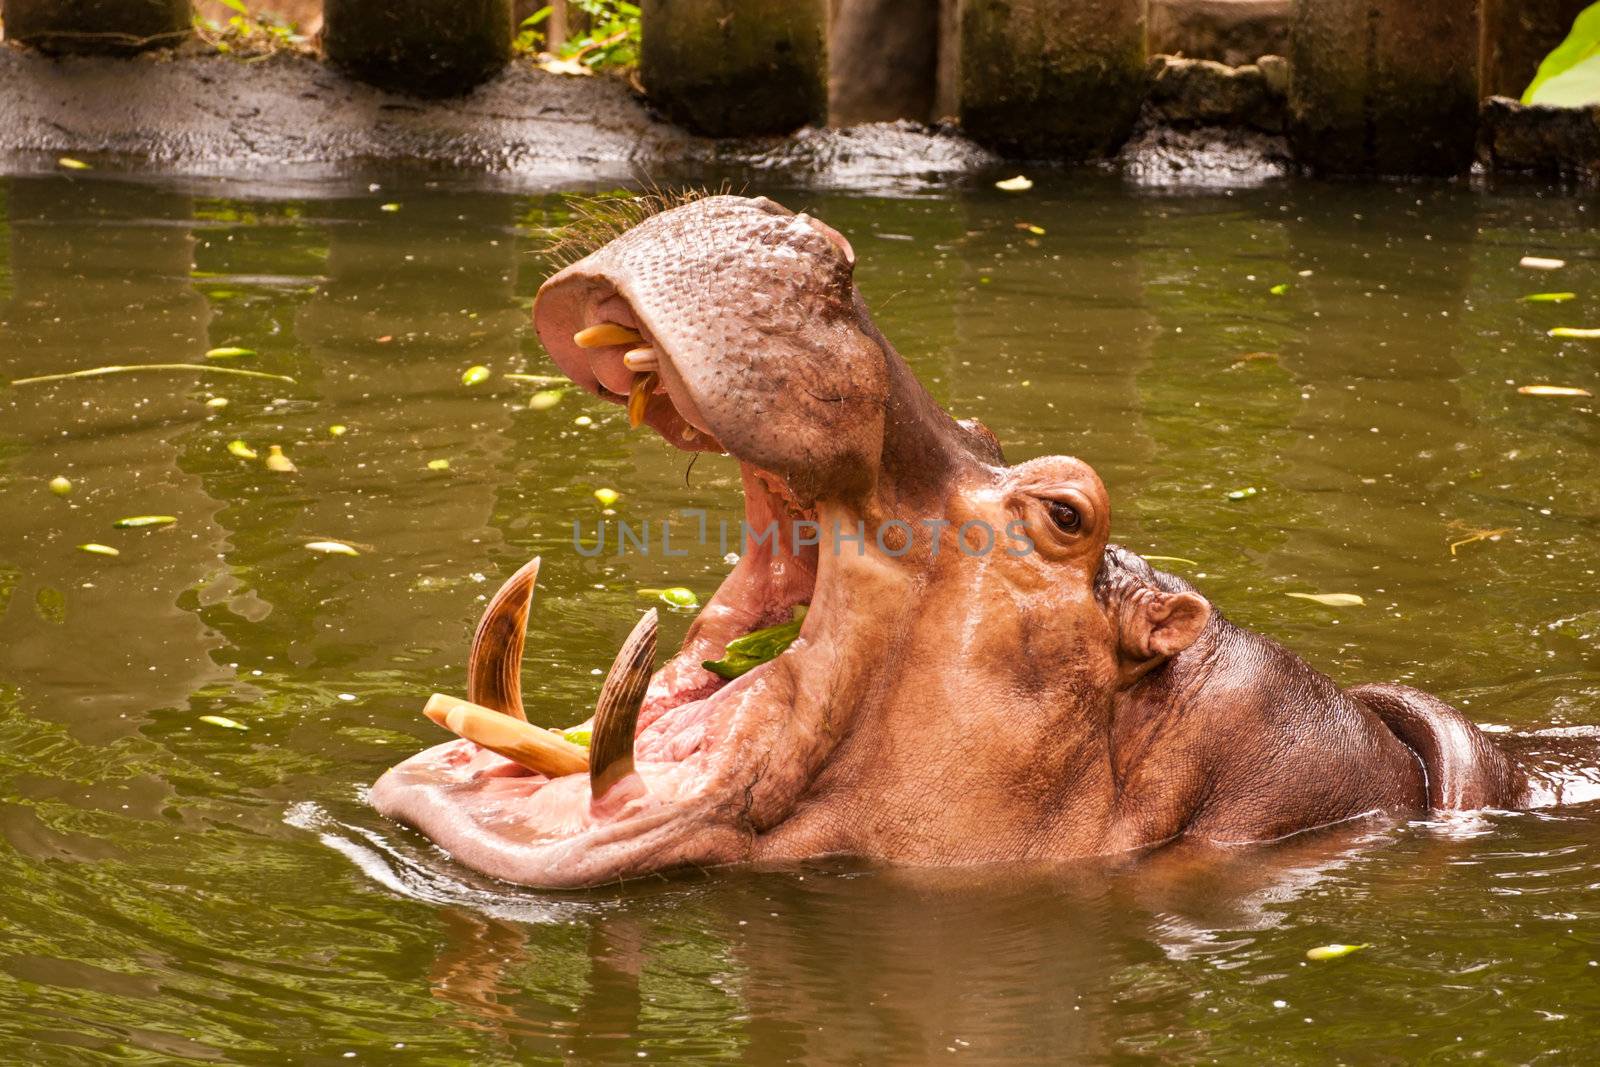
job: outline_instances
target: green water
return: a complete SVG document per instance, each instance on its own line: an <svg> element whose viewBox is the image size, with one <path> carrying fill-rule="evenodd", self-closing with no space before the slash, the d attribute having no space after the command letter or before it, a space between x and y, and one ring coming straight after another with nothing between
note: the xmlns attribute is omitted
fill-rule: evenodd
<svg viewBox="0 0 1600 1067"><path fill-rule="evenodd" d="M552 725L582 719L647 587L685 585L707 596L727 567L714 541L681 557L580 558L571 525L598 518L597 487L618 490L618 517L659 519L693 506L736 521L740 498L731 460L686 457L627 427L619 409L571 393L543 412L503 372L551 372L525 320L544 267L535 237L558 201L446 181L287 189L117 180L98 173L0 180L0 378L56 373L102 364L198 362L216 345L257 351L227 363L295 381L143 374L0 389L0 1062L290 1063L1131 1061L1582 1062L1600 1053L1600 811L1590 808L1341 830L1207 862L1086 863L1055 870L895 871L840 864L677 877L588 894L540 894L487 883L364 807L360 793L389 764L444 736L418 714L430 690L461 691L468 636L488 592L529 555L544 555L527 659L530 715ZM882 325L947 408L986 421L1015 459L1071 451L1096 465L1111 489L1117 540L1168 557L1236 621L1270 632L1341 681L1402 680L1437 691L1483 722L1523 728L1600 722L1600 456L1595 400L1519 396L1525 382L1600 388L1600 342L1550 340L1549 326L1600 326L1600 241L1582 201L1517 191L1299 184L1177 195L1058 176L1019 196L975 186L897 199L759 189L829 220L856 244L859 281ZM274 473L226 448L282 446L299 473ZM1304 950L1328 942L1372 943L1347 959L1310 964ZM1358 593L1365 605L1330 609L1286 593ZM1517 267L1530 252L1569 260L1550 275ZM118 517L175 515L165 528L114 529ZM354 558L306 551L318 538L357 545ZM679 639L690 615L665 611L666 643ZM1579 294L1563 305L1519 300L1552 289ZM477 363L497 376L470 388L460 378Z"/></svg>

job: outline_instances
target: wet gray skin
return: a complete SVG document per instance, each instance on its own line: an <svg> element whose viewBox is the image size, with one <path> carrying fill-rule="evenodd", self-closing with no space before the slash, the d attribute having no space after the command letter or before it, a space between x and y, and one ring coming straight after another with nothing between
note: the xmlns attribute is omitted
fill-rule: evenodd
<svg viewBox="0 0 1600 1067"><path fill-rule="evenodd" d="M0 873L7 890L0 964L0 1059L17 1062L362 1063L688 1060L780 1063L959 1056L1022 1062L1419 1060L1574 1061L1593 1044L1600 819L1592 806L1364 822L1193 862L1181 854L933 871L833 862L642 880L587 893L540 893L481 878L365 805L361 792L394 762L449 737L417 712L429 691L463 692L472 630L496 584L534 555L543 558L523 667L531 721L563 727L593 708L603 672L642 610L660 608L662 650L679 647L694 617L639 590L684 585L706 600L730 571L717 526L743 513L738 465L628 430L622 407L573 389L541 411L505 372L553 373L527 322L530 300L553 266L535 253L562 204L437 174L437 189L379 173L334 188L112 180L104 168L61 177L0 180L0 378L66 371L97 363L202 362L209 346L254 348L232 363L297 381L134 375L0 390ZM1548 338L1551 326L1594 326L1600 252L1585 202L1533 190L1297 183L1233 191L1151 190L1035 171L1028 195L975 186L903 197L751 187L830 222L859 252L855 277L877 321L942 407L993 428L1013 463L1063 451L1084 458L1111 488L1117 541L1194 584L1234 622L1277 639L1342 684L1386 678L1430 691L1509 735L1591 730L1600 696L1594 516L1600 512L1594 403L1517 394L1522 383L1594 387L1592 343ZM674 521L672 552L576 553L573 523L593 542L601 487L620 492L612 519ZM283 445L300 473L285 477L227 452L231 440ZM1334 942L1372 945L1343 960L1307 962L1306 949ZM1286 593L1359 593L1362 606L1328 607ZM174 514L171 527L118 531L115 518ZM302 545L346 539L361 556L317 556ZM1543 275L1516 267L1525 253L1567 260ZM495 377L467 388L461 372L481 362ZM1523 301L1553 290L1579 294L1566 304ZM77 550L91 540L119 548L114 559ZM198 721L226 715L247 733Z"/></svg>

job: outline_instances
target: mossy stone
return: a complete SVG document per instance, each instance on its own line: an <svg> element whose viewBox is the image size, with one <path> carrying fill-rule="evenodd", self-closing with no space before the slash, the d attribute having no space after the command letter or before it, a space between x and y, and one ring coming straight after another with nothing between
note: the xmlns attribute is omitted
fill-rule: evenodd
<svg viewBox="0 0 1600 1067"><path fill-rule="evenodd" d="M977 141L1004 154L1020 157L1084 160L1113 154L1129 136L1143 100L1146 73L1145 6L1141 0L1082 0L1068 5L1044 0L969 0L962 6L959 39L959 117L963 130Z"/></svg>
<svg viewBox="0 0 1600 1067"><path fill-rule="evenodd" d="M325 0L322 42L328 60L362 81L393 91L426 97L462 95L497 74L510 60L512 48L512 0Z"/></svg>
<svg viewBox="0 0 1600 1067"><path fill-rule="evenodd" d="M698 133L718 137L786 134L802 126L825 122L827 111L826 7L823 0L643 0L640 75L649 102L671 121Z"/></svg>

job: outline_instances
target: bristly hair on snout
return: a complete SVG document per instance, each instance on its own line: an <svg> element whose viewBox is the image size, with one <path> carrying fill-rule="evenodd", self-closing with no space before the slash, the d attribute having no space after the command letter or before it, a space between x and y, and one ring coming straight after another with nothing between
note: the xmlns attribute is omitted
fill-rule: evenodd
<svg viewBox="0 0 1600 1067"><path fill-rule="evenodd" d="M735 191L730 181L725 180L717 187L664 187L651 182L640 192L618 191L588 195L563 196L563 209L570 219L547 230L548 243L536 251L549 258L553 270L559 270L587 256L651 217L711 196L743 193L743 187Z"/></svg>

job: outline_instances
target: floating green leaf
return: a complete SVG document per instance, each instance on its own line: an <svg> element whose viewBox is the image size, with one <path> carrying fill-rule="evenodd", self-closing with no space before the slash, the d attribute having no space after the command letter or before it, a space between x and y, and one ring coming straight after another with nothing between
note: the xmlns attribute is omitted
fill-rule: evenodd
<svg viewBox="0 0 1600 1067"><path fill-rule="evenodd" d="M1565 261L1559 258L1541 257L1528 255L1520 258L1519 266L1527 269L1544 270L1549 271L1565 267Z"/></svg>
<svg viewBox="0 0 1600 1067"><path fill-rule="evenodd" d="M228 399L224 397L212 397L206 401L206 406L211 409L216 410L220 410L227 407L229 403Z"/></svg>
<svg viewBox="0 0 1600 1067"><path fill-rule="evenodd" d="M1593 393L1589 390L1581 387L1561 386L1545 384L1529 384L1518 387L1517 392L1522 395L1564 397L1592 397Z"/></svg>
<svg viewBox="0 0 1600 1067"><path fill-rule="evenodd" d="M681 608L698 608L699 602L697 595L691 590L685 587L670 587L668 588L642 588L637 592L642 596L653 596L672 607Z"/></svg>
<svg viewBox="0 0 1600 1067"><path fill-rule="evenodd" d="M336 424L328 426L328 431L331 436L338 437L345 435L348 431L348 427L342 424Z"/></svg>
<svg viewBox="0 0 1600 1067"><path fill-rule="evenodd" d="M68 157L61 157L56 161L61 168L72 170L85 170L92 169L89 164L74 158Z"/></svg>
<svg viewBox="0 0 1600 1067"><path fill-rule="evenodd" d="M216 715L205 715L199 717L198 721L211 725L227 729L242 731L248 731L249 727L230 718Z"/></svg>
<svg viewBox="0 0 1600 1067"><path fill-rule="evenodd" d="M239 458L250 460L258 458L258 453L253 449L242 439L234 439L227 444L227 450L233 455Z"/></svg>
<svg viewBox="0 0 1600 1067"><path fill-rule="evenodd" d="M74 487L72 482L64 476L56 476L48 483L50 491L55 495L65 497L72 493Z"/></svg>
<svg viewBox="0 0 1600 1067"><path fill-rule="evenodd" d="M612 507L618 502L621 494L614 489L602 487L594 490L593 495L600 504L605 507Z"/></svg>
<svg viewBox="0 0 1600 1067"><path fill-rule="evenodd" d="M343 542L327 540L310 542L304 545L307 550L323 554L351 556L360 556L359 550Z"/></svg>
<svg viewBox="0 0 1600 1067"><path fill-rule="evenodd" d="M391 202L380 205L380 210L387 213L394 213L401 210L401 205L398 203Z"/></svg>
<svg viewBox="0 0 1600 1067"><path fill-rule="evenodd" d="M256 355L255 350L249 348L233 346L211 348L204 354L207 359L225 359L246 357Z"/></svg>
<svg viewBox="0 0 1600 1067"><path fill-rule="evenodd" d="M97 543L87 543L76 546L81 550L87 553L111 557L120 556L120 551L113 547Z"/></svg>
<svg viewBox="0 0 1600 1067"><path fill-rule="evenodd" d="M1258 495L1259 491L1255 486L1251 486L1229 491L1226 495L1228 500L1241 500L1250 498Z"/></svg>
<svg viewBox="0 0 1600 1067"><path fill-rule="evenodd" d="M1360 595L1348 593L1324 593L1318 594L1294 592L1284 594L1290 597L1306 600L1330 607L1338 607L1361 606L1366 602Z"/></svg>
<svg viewBox="0 0 1600 1067"><path fill-rule="evenodd" d="M427 469L431 471L445 471L450 469L450 461L444 457L438 459L430 460L426 465Z"/></svg>
<svg viewBox="0 0 1600 1067"><path fill-rule="evenodd" d="M463 372L461 379L463 385L473 386L488 380L493 374L487 366L475 365Z"/></svg>
<svg viewBox="0 0 1600 1067"><path fill-rule="evenodd" d="M528 402L528 408L535 411L541 411L550 409L560 402L565 393L564 389L546 389L534 393Z"/></svg>
<svg viewBox="0 0 1600 1067"><path fill-rule="evenodd" d="M1284 295L1288 292L1290 287L1287 283L1278 283L1269 288L1270 295Z"/></svg>
<svg viewBox="0 0 1600 1067"><path fill-rule="evenodd" d="M1553 327L1548 332L1548 336L1555 338L1576 339L1600 339L1600 328Z"/></svg>
<svg viewBox="0 0 1600 1067"><path fill-rule="evenodd" d="M1194 566L1199 566L1198 562L1188 558L1162 555L1152 555L1148 554L1141 557L1147 561L1168 562L1179 563Z"/></svg>
<svg viewBox="0 0 1600 1067"><path fill-rule="evenodd" d="M1370 943L1354 944L1339 944L1335 943L1312 948L1306 951L1305 955L1308 960L1320 961L1340 958L1369 947Z"/></svg>
<svg viewBox="0 0 1600 1067"><path fill-rule="evenodd" d="M1003 191L1014 192L1026 191L1032 188L1034 183L1028 178L1022 175L1018 175L1011 178L995 182L995 187Z"/></svg>
<svg viewBox="0 0 1600 1067"><path fill-rule="evenodd" d="M273 443L269 448L269 453L264 463L267 469L279 473L297 473L297 467L289 457L283 453L282 447Z"/></svg>
<svg viewBox="0 0 1600 1067"><path fill-rule="evenodd" d="M1521 298L1524 302L1547 303L1562 303L1576 298L1576 294L1571 292L1544 292L1525 295Z"/></svg>
<svg viewBox="0 0 1600 1067"><path fill-rule="evenodd" d="M555 386L566 386L571 384L569 380L560 376L522 373L507 373L502 376L507 381L550 387Z"/></svg>
<svg viewBox="0 0 1600 1067"><path fill-rule="evenodd" d="M799 634L805 615L805 607L796 608L796 617L790 622L757 630L727 643L722 659L702 661L704 668L726 679L734 679L775 658L790 646Z"/></svg>
<svg viewBox="0 0 1600 1067"><path fill-rule="evenodd" d="M1591 4L1576 16L1568 36L1544 58L1522 97L1522 103L1574 107L1600 102L1600 4Z"/></svg>
<svg viewBox="0 0 1600 1067"><path fill-rule="evenodd" d="M177 521L176 517L167 515L140 515L118 519L113 523L113 527L123 529L156 527L170 525Z"/></svg>

